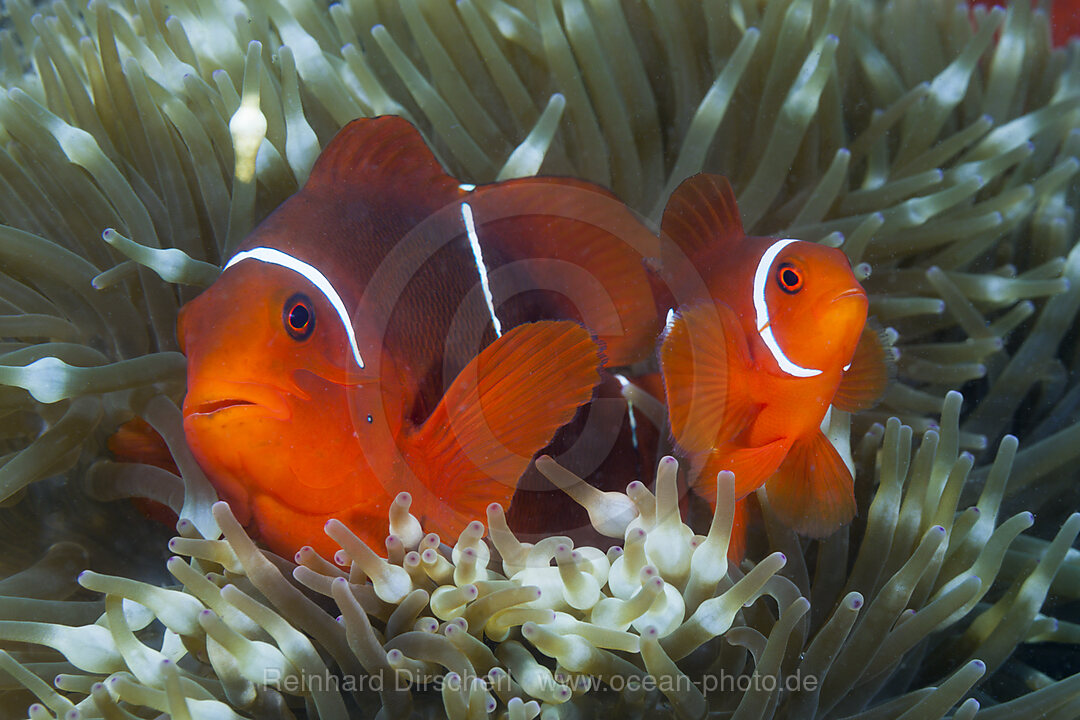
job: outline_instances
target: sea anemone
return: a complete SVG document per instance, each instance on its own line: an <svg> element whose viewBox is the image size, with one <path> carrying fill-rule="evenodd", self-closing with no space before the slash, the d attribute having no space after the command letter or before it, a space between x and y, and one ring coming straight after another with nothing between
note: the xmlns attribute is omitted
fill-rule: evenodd
<svg viewBox="0 0 1080 720"><path fill-rule="evenodd" d="M1074 322L1080 306L1080 262L1075 221L1080 143L1080 45L1052 49L1047 15L1023 0L1002 11L932 0L669 0L466 0L209 2L56 3L39 9L15 0L0 35L0 336L0 397L8 452L0 462L0 633L3 703L32 717L315 717L343 717L359 708L449 716L731 713L737 717L1075 717L1080 711L1080 682L1014 651L1030 641L1074 645L1080 635L1059 603L1080 597L1080 559L1070 547L1080 529L1072 465L1080 453ZM748 230L841 244L871 293L871 312L893 344L898 374L879 407L849 419L833 413L832 436L852 448L860 513L854 525L821 542L804 542L764 514L771 552L735 569L723 561L732 503L723 481L709 534L698 537L678 516L671 461L662 461L654 491L632 484L626 496L576 492L598 526L624 543L607 553L556 537L525 547L510 534L497 507L448 546L422 530L402 496L394 506L384 561L339 525L327 529L343 550L335 559L302 552L294 564L258 550L220 503L186 447L175 402L183 394L184 366L173 332L177 308L215 278L222 260L255 223L303 183L320 148L352 117L390 113L413 120L451 173L476 184L537 173L575 175L606 185L653 224L678 181L702 169L730 177ZM143 416L167 441L181 474L105 460L104 439L133 414ZM120 497L150 498L176 509L180 522L169 544ZM540 461L547 475L569 482L553 462Z"/></svg>

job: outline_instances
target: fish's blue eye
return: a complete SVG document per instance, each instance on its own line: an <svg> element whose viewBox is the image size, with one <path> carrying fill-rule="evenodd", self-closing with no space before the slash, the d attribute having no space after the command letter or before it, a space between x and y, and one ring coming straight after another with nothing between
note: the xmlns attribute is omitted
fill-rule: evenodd
<svg viewBox="0 0 1080 720"><path fill-rule="evenodd" d="M315 327L315 311L310 299L302 293L296 293L286 301L283 311L283 324L289 336L298 341L306 340L312 333Z"/></svg>

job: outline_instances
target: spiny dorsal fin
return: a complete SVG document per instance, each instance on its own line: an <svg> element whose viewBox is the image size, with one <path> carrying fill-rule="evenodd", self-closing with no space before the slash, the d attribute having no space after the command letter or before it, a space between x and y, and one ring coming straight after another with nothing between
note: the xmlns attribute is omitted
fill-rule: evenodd
<svg viewBox="0 0 1080 720"><path fill-rule="evenodd" d="M556 177L536 177L511 180L480 187L469 196L481 240L494 245L511 260L540 261L520 263L523 273L537 273L541 277L526 278L562 295L568 307L565 316L589 323L589 328L604 344L608 361L613 366L629 365L652 355L660 326L643 259L657 254L657 237L613 193L597 185L577 179ZM526 289L519 284L504 290L513 294ZM560 269L553 273L548 259L558 261ZM590 282L580 281L583 274ZM564 289L554 286L565 282Z"/></svg>
<svg viewBox="0 0 1080 720"><path fill-rule="evenodd" d="M438 201L454 199L461 194L458 181L445 172L417 129L405 119L396 116L354 119L338 132L316 161L304 190L331 192L348 196L366 197L371 194L406 193L421 203L436 197Z"/></svg>
<svg viewBox="0 0 1080 720"><path fill-rule="evenodd" d="M701 173L684 180L672 194L665 208L662 220L662 234L677 244L688 257L693 258L703 250L716 247L718 244L736 242L744 238L744 231L735 196L728 180L724 176Z"/></svg>

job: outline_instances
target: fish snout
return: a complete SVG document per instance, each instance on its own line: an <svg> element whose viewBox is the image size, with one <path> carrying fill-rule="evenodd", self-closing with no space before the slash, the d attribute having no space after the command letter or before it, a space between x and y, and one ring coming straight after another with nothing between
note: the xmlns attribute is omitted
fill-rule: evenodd
<svg viewBox="0 0 1080 720"><path fill-rule="evenodd" d="M857 338L861 332L866 320L868 309L868 299L861 287L855 287L843 291L837 294L830 300L818 306L815 316L817 331L833 338L852 337Z"/></svg>

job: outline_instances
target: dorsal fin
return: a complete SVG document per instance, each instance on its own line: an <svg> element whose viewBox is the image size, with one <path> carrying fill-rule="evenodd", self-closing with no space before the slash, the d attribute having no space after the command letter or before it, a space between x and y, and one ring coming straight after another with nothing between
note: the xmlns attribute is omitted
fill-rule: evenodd
<svg viewBox="0 0 1080 720"><path fill-rule="evenodd" d="M669 240L674 241L688 257L693 258L703 250L716 247L720 244L736 242L742 239L744 232L734 193L728 180L722 176L702 173L692 176L681 183L672 194L665 208L662 220L662 232Z"/></svg>
<svg viewBox="0 0 1080 720"><path fill-rule="evenodd" d="M348 123L330 142L316 161L304 191L325 191L351 196L366 197L374 192L384 197L389 193L404 193L421 201L432 199L440 204L461 194L458 181L445 172L417 129L408 120L395 116L382 116L373 118L359 118Z"/></svg>
<svg viewBox="0 0 1080 720"><path fill-rule="evenodd" d="M526 290L549 290L549 318L569 318L583 321L604 345L607 362L613 366L629 365L652 355L661 326L643 259L658 254L657 237L612 192L586 181L559 177L528 177L481 186L468 197L476 217L476 228L483 242L504 255L507 261L526 261L499 270L502 279L493 277L492 287L496 297L502 301ZM556 270L548 260L559 263Z"/></svg>

